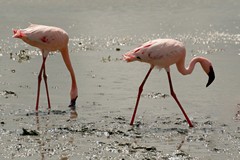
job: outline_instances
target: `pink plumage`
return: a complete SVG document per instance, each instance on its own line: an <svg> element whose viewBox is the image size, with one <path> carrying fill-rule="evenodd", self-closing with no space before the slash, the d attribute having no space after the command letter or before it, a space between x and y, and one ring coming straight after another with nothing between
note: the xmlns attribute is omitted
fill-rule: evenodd
<svg viewBox="0 0 240 160"><path fill-rule="evenodd" d="M191 74L193 70L196 63L199 62L206 73L209 77L208 82L206 86L208 87L215 79L215 75L213 70L212 63L207 59L203 57L196 57L192 59L188 67L185 69L185 62L186 50L184 45L182 42L172 39L158 39L152 40L147 42L136 48L123 55L124 60L128 62L138 61L148 63L150 64L150 68L148 72L143 81L139 87L139 90L135 107L132 118L130 124L132 125L134 121L138 105L143 88L146 81L152 70L155 66L159 68L163 68L166 70L168 77L171 95L175 100L183 113L190 127L194 127L192 123L185 112L176 95L173 89L170 72L170 65L176 64L177 68L180 73L184 75Z"/></svg>
<svg viewBox="0 0 240 160"><path fill-rule="evenodd" d="M172 39L157 39L145 43L139 47L125 54L124 55L124 59L128 62L139 60L139 61L149 63L160 68L166 68L173 64L177 62L183 57L185 57L185 48L182 42L177 41Z"/></svg>
<svg viewBox="0 0 240 160"><path fill-rule="evenodd" d="M36 47L40 49L42 53L43 59L42 65L38 76L38 87L36 105L36 111L38 111L39 100L40 88L42 77L43 76L46 88L47 97L48 101L48 105L49 109L51 108L49 94L47 81L47 77L45 69L45 62L49 52L54 51L60 51L67 68L69 70L72 81L71 90L70 92L71 102L69 106L73 109L75 109L75 105L78 94L77 85L75 75L71 63L68 50L68 42L69 38L67 32L60 28L51 26L39 25L35 24L31 24L28 28L22 29L14 29L13 32L14 33L13 37L22 39L23 41L32 46Z"/></svg>
<svg viewBox="0 0 240 160"><path fill-rule="evenodd" d="M32 46L36 47L42 50L43 49L49 52L51 51L55 51L60 50L64 48L68 45L68 39L69 41L68 34L62 29L57 27L41 25L33 24L31 24L28 28L24 29L15 30L13 31L14 33L13 37L16 38L20 38L25 42ZM46 56L48 55L43 55Z"/></svg>

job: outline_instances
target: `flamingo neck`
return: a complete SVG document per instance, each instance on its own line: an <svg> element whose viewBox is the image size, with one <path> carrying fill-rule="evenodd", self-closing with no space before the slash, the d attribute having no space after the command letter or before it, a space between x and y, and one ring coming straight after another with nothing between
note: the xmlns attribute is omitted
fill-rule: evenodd
<svg viewBox="0 0 240 160"><path fill-rule="evenodd" d="M185 66L184 60L179 62L180 63L176 64L179 72L184 75L187 75L192 73L197 62L199 62L204 70L206 71L205 69L204 62L207 61L205 58L201 57L197 57L193 58L190 62L188 67L186 69Z"/></svg>
<svg viewBox="0 0 240 160"><path fill-rule="evenodd" d="M61 50L61 51L63 59L68 70L70 74L72 82L70 93L71 100L76 99L78 95L77 83L76 80L75 75L70 59L68 51L68 48L67 47Z"/></svg>

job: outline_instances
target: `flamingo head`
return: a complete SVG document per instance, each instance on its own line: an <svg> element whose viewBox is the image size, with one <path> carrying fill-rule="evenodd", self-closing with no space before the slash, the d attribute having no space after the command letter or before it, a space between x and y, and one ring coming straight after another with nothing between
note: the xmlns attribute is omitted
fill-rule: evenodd
<svg viewBox="0 0 240 160"><path fill-rule="evenodd" d="M72 109L75 109L76 107L76 101L78 97L78 96L75 98L71 99L70 105L68 106Z"/></svg>
<svg viewBox="0 0 240 160"><path fill-rule="evenodd" d="M215 77L215 75L212 65L209 66L209 71L207 73L209 78L207 83L206 86L207 87L214 81Z"/></svg>
<svg viewBox="0 0 240 160"><path fill-rule="evenodd" d="M208 79L208 83L207 81L206 87L207 87L214 81L215 77L215 75L212 64L207 58L201 57L197 57L192 60L200 63L204 71L208 76L209 77Z"/></svg>
<svg viewBox="0 0 240 160"><path fill-rule="evenodd" d="M78 97L78 91L77 87L75 83L73 83L70 93L71 102L70 103L69 107L71 108L72 107L76 107L76 101Z"/></svg>
<svg viewBox="0 0 240 160"><path fill-rule="evenodd" d="M76 101L77 97L73 99L72 98L69 106L68 106L70 109L71 110L70 115L70 119L76 119L78 115L76 109Z"/></svg>

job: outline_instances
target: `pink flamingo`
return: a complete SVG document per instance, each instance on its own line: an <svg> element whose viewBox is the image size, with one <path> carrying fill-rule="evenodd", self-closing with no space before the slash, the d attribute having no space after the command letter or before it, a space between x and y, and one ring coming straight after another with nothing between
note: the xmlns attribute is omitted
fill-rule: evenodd
<svg viewBox="0 0 240 160"><path fill-rule="evenodd" d="M199 62L201 65L204 71L208 74L209 78L206 87L207 87L214 81L215 77L214 71L211 62L207 59L203 57L196 57L192 59L188 67L185 69L185 62L186 50L183 43L176 40L170 39L157 39L155 40L149 41L143 44L139 47L123 55L124 60L128 62L136 61L145 62L150 64L150 68L145 77L139 88L137 99L135 107L130 124L130 125L134 125L133 124L137 110L138 105L142 91L143 91L143 87L148 77L152 70L155 66L159 68L164 68L167 72L170 89L171 94L180 108L186 119L190 127L194 127L180 103L173 89L170 73L170 65L176 64L178 70L181 74L186 75L191 74L193 70L196 63Z"/></svg>
<svg viewBox="0 0 240 160"><path fill-rule="evenodd" d="M69 107L74 110L75 110L75 108L76 100L78 96L78 92L76 80L73 68L71 64L71 63L68 50L68 44L69 38L67 33L62 29L56 27L41 25L34 24L30 24L30 26L29 27L25 29L13 30L14 35L12 36L15 38L19 38L21 39L28 44L32 46L36 47L40 49L42 53L43 60L40 71L38 77L38 85L37 94L36 107L36 111L38 111L39 102L40 88L42 77L43 76L45 84L47 96L48 104L48 109L52 108L51 107L48 88L47 77L46 73L45 62L50 51L60 51L66 66L70 73L70 74L72 81L71 89L70 94L71 101Z"/></svg>

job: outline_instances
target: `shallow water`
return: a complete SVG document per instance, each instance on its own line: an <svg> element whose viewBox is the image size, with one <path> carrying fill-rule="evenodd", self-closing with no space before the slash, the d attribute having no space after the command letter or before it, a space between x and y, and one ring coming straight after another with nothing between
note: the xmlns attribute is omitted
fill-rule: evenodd
<svg viewBox="0 0 240 160"><path fill-rule="evenodd" d="M0 10L1 19L0 28L0 115L0 142L3 147L0 153L0 159L136 159L239 159L240 155L239 126L240 74L237 70L239 66L240 51L239 47L240 39L239 29L240 7L240 2L235 0L227 1L220 0L208 1L197 0L193 2L189 0L179 1L159 1L155 0L145 1L138 0L128 1L105 0L104 2L95 0L91 1L55 1L47 2L39 0L35 1L20 1L11 0L1 3ZM136 62L127 64L121 60L121 55L131 49L148 40L157 38L174 38L184 42L188 51L187 62L195 55L208 57L213 63L217 79L206 89L207 78L198 65L191 76L181 76L173 65L172 70L172 76L175 90L180 101L196 127L189 129L185 120L173 99L169 96L162 97L158 95L170 95L165 71L154 70L147 82L140 103L134 127L128 126L136 98L138 87L147 71L149 66L145 64ZM41 63L41 57L38 50L27 45L20 41L12 38L11 28L24 28L28 26L28 22L58 26L62 27L69 33L70 39L69 45L71 58L77 77L79 89L78 110L78 118L74 120L70 119L68 110L70 79L60 54L51 54L47 61L47 73L53 110L49 116L46 111L47 105L45 92L43 86L40 102L40 114L35 117L34 110L37 76ZM37 136L22 136L23 128L38 133Z"/></svg>

